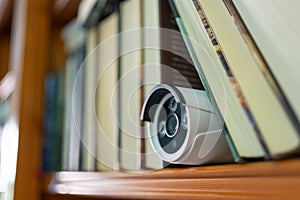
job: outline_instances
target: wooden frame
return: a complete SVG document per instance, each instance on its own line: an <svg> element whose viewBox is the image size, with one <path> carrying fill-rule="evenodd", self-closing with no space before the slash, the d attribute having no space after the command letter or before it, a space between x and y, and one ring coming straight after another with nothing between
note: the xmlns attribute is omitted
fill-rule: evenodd
<svg viewBox="0 0 300 200"><path fill-rule="evenodd" d="M42 143L42 135L44 84L44 77L48 63L48 55L51 19L51 10L49 11L50 0L16 0L14 3L13 21L12 28L13 32L10 59L11 70L16 74L16 88L12 98L12 107L13 109L12 116L19 126L19 144L15 187L14 200L25 199L37 200L40 199L41 186L40 182Z"/></svg>
<svg viewBox="0 0 300 200"><path fill-rule="evenodd" d="M37 200L41 198L42 183L41 168L42 147L43 141L42 135L44 92L44 80L45 74L49 71L57 70L65 57L59 36L61 28L64 25L76 16L77 10L80 0L73 1L69 0L65 1L58 0L54 2L50 0L15 0L12 4L12 0L4 0L0 7L0 16L7 16L0 21L0 27L7 27L4 29L9 30L7 23L13 14L12 29L12 33L10 46L9 65L16 79L16 88L12 98L12 117L18 122L19 128L19 145L17 167L14 197L16 199L25 199Z"/></svg>
<svg viewBox="0 0 300 200"><path fill-rule="evenodd" d="M12 114L19 125L19 148L17 172L17 177L15 185L15 199L28 199L32 200L45 199L70 199L75 200L86 199L201 199L300 199L300 158L282 161L262 162L256 162L244 164L231 164L225 165L167 169L135 173L62 172L44 176L41 170L43 102L44 92L43 84L45 75L48 70L56 70L64 58L62 49L56 52L61 46L58 36L59 28L74 17L80 0L57 0L55 4L50 0L14 0L14 6L11 0L2 0L0 7L0 31L9 29L11 15L14 15L12 27L15 34L10 38L12 39L9 64L14 72L16 83L16 89L12 98L14 110ZM10 43L5 39L5 49ZM58 41L50 45L51 40ZM2 63L9 63L4 58ZM50 36L54 31L54 37ZM52 29L54 24L56 28Z"/></svg>

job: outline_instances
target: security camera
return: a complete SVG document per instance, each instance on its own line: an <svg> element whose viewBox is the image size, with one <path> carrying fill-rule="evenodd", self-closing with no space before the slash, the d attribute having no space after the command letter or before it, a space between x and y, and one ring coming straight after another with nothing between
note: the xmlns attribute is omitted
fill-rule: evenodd
<svg viewBox="0 0 300 200"><path fill-rule="evenodd" d="M164 84L159 84L152 89L144 103L142 110L141 117L143 121L148 122L149 135L151 143L158 156L163 160L170 163L179 164L196 165L212 163L217 163L232 162L233 160L228 144L222 131L222 125L218 120L213 108L205 91L198 90L190 88L177 87Z"/></svg>

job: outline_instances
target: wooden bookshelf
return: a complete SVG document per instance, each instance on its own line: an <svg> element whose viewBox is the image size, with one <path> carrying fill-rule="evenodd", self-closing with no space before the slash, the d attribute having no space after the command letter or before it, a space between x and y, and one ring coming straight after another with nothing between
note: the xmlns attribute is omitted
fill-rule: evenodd
<svg viewBox="0 0 300 200"><path fill-rule="evenodd" d="M265 162L255 162L243 164L233 164L214 166L206 166L170 169L166 169L155 171L148 171L136 173L119 173L63 172L52 174L50 181L45 183L44 194L45 199L74 199L139 199L299 199L300 193L299 187L300 181L300 159L290 159L292 160Z"/></svg>
<svg viewBox="0 0 300 200"><path fill-rule="evenodd" d="M223 199L300 199L300 158L281 161L263 162L255 162L243 164L234 164L166 169L155 171L147 171L135 173L123 173L117 172L111 173L89 172L61 172L49 174L44 174L41 169L42 145L42 129L44 93L44 77L48 72L57 70L62 64L66 56L59 36L61 28L69 21L75 17L80 0L2 0L0 4L0 64L7 68L0 68L0 81L10 69L14 72L14 78L16 82L16 89L12 96L13 116L19 124L19 149L14 197L16 200L21 199L37 200L42 199L50 200L55 199L70 199L74 200L85 199ZM11 36L11 27L14 33Z"/></svg>
<svg viewBox="0 0 300 200"><path fill-rule="evenodd" d="M0 42L1 48L10 49L5 51L5 55L1 50L1 63L7 63L7 69L1 70L2 77L9 70L13 73L16 81L16 87L11 99L12 103L11 111L11 116L17 123L19 127L19 139L17 168L14 192L14 199L24 199L37 200L41 199L42 183L43 177L41 169L42 150L43 140L42 136L44 99L44 77L50 70L55 70L65 57L60 41L58 40L61 28L69 21L75 17L77 12L77 8L80 1L75 1L29 0L25 1L21 0L3 0L0 5L0 34L5 33L5 37L1 37ZM58 16L63 15L63 17Z"/></svg>

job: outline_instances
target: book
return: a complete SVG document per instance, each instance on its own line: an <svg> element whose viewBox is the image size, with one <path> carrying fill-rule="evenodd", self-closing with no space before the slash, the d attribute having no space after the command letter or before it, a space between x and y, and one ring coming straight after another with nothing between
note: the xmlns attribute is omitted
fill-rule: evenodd
<svg viewBox="0 0 300 200"><path fill-rule="evenodd" d="M97 78L97 105L98 125L99 131L97 135L97 170L102 171L110 171L114 169L118 169L118 127L117 118L118 114L117 109L117 102L118 94L117 89L118 67L118 33L119 13L115 11L105 18L101 20L98 26L99 38L99 44L98 48L99 52L97 57L98 59L99 76Z"/></svg>
<svg viewBox="0 0 300 200"><path fill-rule="evenodd" d="M61 127L57 127L60 125L57 119L59 114L59 109L57 104L57 100L55 100L59 98L59 84L63 85L63 82L59 83L59 77L58 73L52 73L47 75L45 79L45 102L43 132L43 152L42 167L44 171L57 171L61 169L61 149L62 143L61 145L62 132L60 132Z"/></svg>
<svg viewBox="0 0 300 200"><path fill-rule="evenodd" d="M83 119L83 130L82 141L83 145L82 152L82 169L86 171L92 171L96 170L96 154L97 144L96 139L98 131L97 127L96 106L96 94L97 76L98 64L97 60L97 56L98 32L97 27L91 27L87 29L86 50L86 57L82 67L82 71L80 72L84 74L84 92L83 90L85 101L84 100Z"/></svg>
<svg viewBox="0 0 300 200"><path fill-rule="evenodd" d="M141 135L140 116L141 106L140 99L142 96L140 88L142 79L142 62L141 39L142 35L140 30L141 26L141 1L129 0L120 3L120 48L120 78L118 83L120 87L120 105L119 109L120 121L119 120L120 128L119 142L120 152L120 170L126 170L133 171L142 169L141 148L142 150Z"/></svg>
<svg viewBox="0 0 300 200"><path fill-rule="evenodd" d="M249 47L235 22L223 1L219 0L214 0L210 1L204 0L199 0L199 2L205 12L208 21L211 26L222 49L225 57L232 72L235 76L236 80L244 94L247 103L259 130L262 136L263 141L266 145L269 152L272 158L280 158L295 152L298 152L300 143L299 139L298 130L291 121L287 112L286 112L276 94L270 85L266 77L260 68Z"/></svg>
<svg viewBox="0 0 300 200"><path fill-rule="evenodd" d="M79 73L77 77L77 72L81 69L80 67L83 61L85 55L84 50L85 33L80 24L73 21L65 27L62 33L63 38L65 42L65 46L66 50L69 54L66 62L65 79L65 94L64 103L65 107L64 118L63 138L62 169L65 170L77 170L81 169L82 142L81 144L83 129L83 120L82 113L84 96L83 93L83 73ZM76 35L72 34L76 31Z"/></svg>
<svg viewBox="0 0 300 200"><path fill-rule="evenodd" d="M274 1L253 2L225 1L226 2L234 4L240 17L249 33L253 42L258 49L258 52L262 55L264 62L260 62L261 71L263 72L286 111L297 128L299 134L300 108L299 110L300 93L297 87L299 84L299 80L297 74L299 74L299 67L300 59L297 53L297 47L299 43L298 37L300 32L300 24L297 19L298 15L297 7L300 5L299 2L294 0L286 2L276 0Z"/></svg>
<svg viewBox="0 0 300 200"><path fill-rule="evenodd" d="M57 136L56 145L58 145L58 152L61 154L56 157L59 157L58 166L61 171L62 167L62 142L64 125L64 118L63 118L65 110L65 103L64 105L65 99L64 100L65 96L65 70L64 68L57 71L57 76L58 82L56 102L56 129L55 129Z"/></svg>
<svg viewBox="0 0 300 200"><path fill-rule="evenodd" d="M240 161L239 157L248 158L253 158L264 157L265 155L264 151L255 132L255 127L249 122L248 113L243 107L243 97L239 89L235 83L235 79L228 69L226 61L210 27L206 20L206 17L203 11L196 1L178 1L174 0L187 32L189 40L195 55L194 61L200 75L207 90L210 95L211 101L215 106L219 114L219 120L223 125L225 135L230 136L228 140L229 143L236 148L231 148L236 161ZM229 133L226 133L227 129Z"/></svg>
<svg viewBox="0 0 300 200"><path fill-rule="evenodd" d="M75 129L75 127L72 116L72 87L74 82L75 72L74 65L75 67L74 61L72 58L68 58L66 62L65 93L65 103L64 101L65 107L64 119L63 142L62 165L62 170L79 170L80 143L79 138Z"/></svg>
<svg viewBox="0 0 300 200"><path fill-rule="evenodd" d="M159 5L159 0L151 0L153 1L146 0L142 0L142 17L143 19L142 23L143 29L142 35L143 33L142 41L143 39L143 54L142 58L143 62L143 92L142 103L145 101L150 92L152 88L161 82L161 73L160 50L159 48L160 44L160 27L159 18L160 14ZM147 124L143 124L143 128L145 141L145 153L144 151L145 167L147 169L159 169L163 168L163 162L157 155L151 144L150 139L150 135L149 128ZM155 46L157 48L150 48Z"/></svg>

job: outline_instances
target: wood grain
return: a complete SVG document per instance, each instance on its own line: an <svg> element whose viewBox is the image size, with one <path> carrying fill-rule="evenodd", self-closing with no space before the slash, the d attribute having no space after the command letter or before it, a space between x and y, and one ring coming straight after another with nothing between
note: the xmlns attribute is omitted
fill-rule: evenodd
<svg viewBox="0 0 300 200"><path fill-rule="evenodd" d="M48 63L48 58L49 41L51 30L51 7L50 0L14 0L14 14L12 28L14 33L12 37L13 43L10 58L10 64L14 73L16 74L16 89L12 97L12 104L14 109L12 115L19 124L19 143L17 167L14 200L25 199L36 200L40 199L41 186L40 182L41 178L41 168L43 112L44 92L44 77Z"/></svg>
<svg viewBox="0 0 300 200"><path fill-rule="evenodd" d="M49 185L47 187L45 194L46 199L56 198L66 199L74 197L78 198L87 199L91 198L98 199L196 199L299 199L300 193L300 159L293 159L284 161L261 162L242 164L234 164L214 166L208 166L170 169L166 169L155 171L148 171L136 173L117 173L77 172L63 172L54 174Z"/></svg>
<svg viewBox="0 0 300 200"><path fill-rule="evenodd" d="M41 162L43 135L42 137L44 90L44 77L47 72L56 71L63 65L66 55L60 37L60 31L63 25L75 17L80 0L69 1L63 6L55 6L58 1L46 0L15 0L12 9L4 9L7 11L13 11L12 32L11 38L12 40L10 54L9 65L16 76L16 88L12 98L12 117L19 123L19 145L16 177L14 197L15 200L24 199L36 200L41 199L42 180L41 171ZM1 2L11 2L13 1L5 0Z"/></svg>

